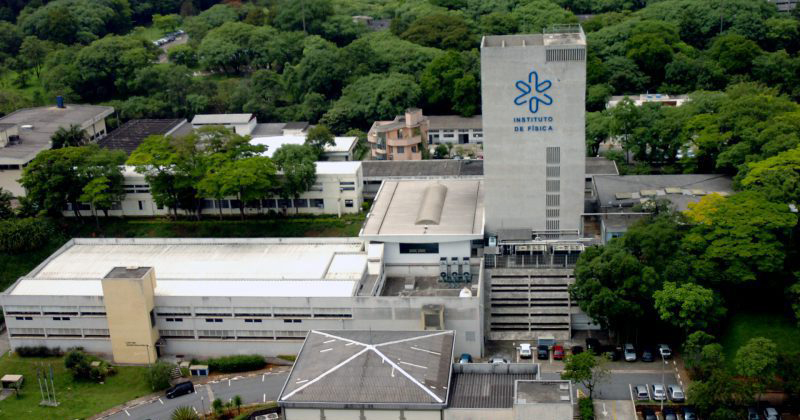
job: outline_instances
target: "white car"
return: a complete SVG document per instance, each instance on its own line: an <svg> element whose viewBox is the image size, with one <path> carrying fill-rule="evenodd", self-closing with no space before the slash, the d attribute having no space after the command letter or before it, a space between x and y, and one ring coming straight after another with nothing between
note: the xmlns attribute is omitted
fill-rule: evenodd
<svg viewBox="0 0 800 420"><path fill-rule="evenodd" d="M519 352L520 358L527 359L533 358L532 357L532 348L531 344L526 343L522 343L519 348Z"/></svg>
<svg viewBox="0 0 800 420"><path fill-rule="evenodd" d="M653 384L652 387L652 399L657 401L661 401L666 400L666 393L665 388L663 384Z"/></svg>
<svg viewBox="0 0 800 420"><path fill-rule="evenodd" d="M625 361L629 362L633 362L637 360L637 356L636 351L633 345L629 343L628 343L624 345L624 355Z"/></svg>
<svg viewBox="0 0 800 420"><path fill-rule="evenodd" d="M504 364L508 363L505 358L501 357L493 357L490 361L491 364Z"/></svg>
<svg viewBox="0 0 800 420"><path fill-rule="evenodd" d="M672 356L672 351L669 345L665 344L660 344L658 348L659 352L663 359L670 359Z"/></svg>
<svg viewBox="0 0 800 420"><path fill-rule="evenodd" d="M680 385L671 385L667 387L670 400L674 402L685 402L685 395L683 390Z"/></svg>

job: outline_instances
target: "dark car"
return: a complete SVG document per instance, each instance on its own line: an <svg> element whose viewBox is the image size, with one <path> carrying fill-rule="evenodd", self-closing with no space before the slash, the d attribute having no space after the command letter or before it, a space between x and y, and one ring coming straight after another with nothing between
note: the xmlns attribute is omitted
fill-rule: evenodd
<svg viewBox="0 0 800 420"><path fill-rule="evenodd" d="M621 347L610 345L606 346L601 346L601 353L606 356L612 361L618 361L622 359L623 351Z"/></svg>
<svg viewBox="0 0 800 420"><path fill-rule="evenodd" d="M642 410L642 416L644 420L658 420L658 419L655 413L652 409L650 409L646 408Z"/></svg>
<svg viewBox="0 0 800 420"><path fill-rule="evenodd" d="M540 360L549 360L549 347L545 345L540 345L538 346L537 347L537 358Z"/></svg>
<svg viewBox="0 0 800 420"><path fill-rule="evenodd" d="M750 420L762 420L762 418L758 411L755 407L748 407L747 411L748 411L747 419Z"/></svg>
<svg viewBox="0 0 800 420"><path fill-rule="evenodd" d="M572 355L576 355L582 353L584 350L582 346L572 346L570 350Z"/></svg>
<svg viewBox="0 0 800 420"><path fill-rule="evenodd" d="M166 394L166 398L170 399L178 397L187 394L194 393L194 387L191 381L179 383L167 389Z"/></svg>
<svg viewBox="0 0 800 420"><path fill-rule="evenodd" d="M684 420L698 420L698 417L694 408L687 406L683 408L683 414Z"/></svg>
<svg viewBox="0 0 800 420"><path fill-rule="evenodd" d="M643 362L653 362L655 361L656 353L655 348L651 346L644 346L644 347L641 354L640 360Z"/></svg>
<svg viewBox="0 0 800 420"><path fill-rule="evenodd" d="M594 354L599 354L601 344L598 339L594 338L586 338L585 342L586 346L586 350L593 353Z"/></svg>
<svg viewBox="0 0 800 420"><path fill-rule="evenodd" d="M678 420L677 418L677 414L675 410L671 408L664 408L663 413L664 420Z"/></svg>

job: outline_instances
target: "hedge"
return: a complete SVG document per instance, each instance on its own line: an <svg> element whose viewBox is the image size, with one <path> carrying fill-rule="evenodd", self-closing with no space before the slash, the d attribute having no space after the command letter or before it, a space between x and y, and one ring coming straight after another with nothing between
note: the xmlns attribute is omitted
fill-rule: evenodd
<svg viewBox="0 0 800 420"><path fill-rule="evenodd" d="M22 346L15 349L16 353L21 357L58 357L64 355L60 347L49 348L45 346Z"/></svg>
<svg viewBox="0 0 800 420"><path fill-rule="evenodd" d="M208 365L210 371L225 373L231 373L249 371L261 369L266 365L264 357L260 355L235 355L209 359L202 362L202 364Z"/></svg>
<svg viewBox="0 0 800 420"><path fill-rule="evenodd" d="M595 418L594 407L592 399L587 397L582 397L578 399L579 416L581 420L594 420Z"/></svg>
<svg viewBox="0 0 800 420"><path fill-rule="evenodd" d="M37 249L43 246L50 238L54 231L54 227L50 220L45 218L24 218L20 219L11 219L0 221L0 252L11 253L17 253L29 251Z"/></svg>

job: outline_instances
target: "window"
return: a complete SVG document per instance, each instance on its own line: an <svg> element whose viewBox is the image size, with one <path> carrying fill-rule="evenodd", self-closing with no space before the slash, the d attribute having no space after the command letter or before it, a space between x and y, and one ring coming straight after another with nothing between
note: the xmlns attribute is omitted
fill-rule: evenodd
<svg viewBox="0 0 800 420"><path fill-rule="evenodd" d="M206 318L205 321L207 323L221 323L222 321L222 319L220 318Z"/></svg>
<svg viewBox="0 0 800 420"><path fill-rule="evenodd" d="M55 321L68 321L72 318L68 317L53 317L52 319Z"/></svg>
<svg viewBox="0 0 800 420"><path fill-rule="evenodd" d="M247 323L262 323L263 320L261 319L245 319L244 322Z"/></svg>
<svg viewBox="0 0 800 420"><path fill-rule="evenodd" d="M231 339L235 338L233 330L198 330L198 338L203 339Z"/></svg>
<svg viewBox="0 0 800 420"><path fill-rule="evenodd" d="M349 181L339 181L340 191L355 191L355 182Z"/></svg>
<svg viewBox="0 0 800 420"><path fill-rule="evenodd" d="M546 183L546 191L549 193L556 193L560 191L560 181L558 180L547 180Z"/></svg>
<svg viewBox="0 0 800 420"><path fill-rule="evenodd" d="M399 139L403 139L404 135L403 137L403 130L401 129L397 131L397 138Z"/></svg>
<svg viewBox="0 0 800 420"><path fill-rule="evenodd" d="M115 201L111 203L110 211L111 210L120 210L122 209L121 204L121 202L117 201Z"/></svg>
<svg viewBox="0 0 800 420"><path fill-rule="evenodd" d="M278 207L281 208L291 208L291 200L289 199L278 199L277 202Z"/></svg>
<svg viewBox="0 0 800 420"><path fill-rule="evenodd" d="M560 214L560 210L557 208L553 209L546 209L546 217L549 218L558 218Z"/></svg>
<svg viewBox="0 0 800 420"><path fill-rule="evenodd" d="M404 146L398 146L396 151L398 153L404 153Z"/></svg>
<svg viewBox="0 0 800 420"><path fill-rule="evenodd" d="M556 178L560 177L560 167L558 166L547 166L546 169L546 175L547 177Z"/></svg>
<svg viewBox="0 0 800 420"><path fill-rule="evenodd" d="M320 209L324 208L324 200L322 199L310 199L310 205L311 207L320 208Z"/></svg>
<svg viewBox="0 0 800 420"><path fill-rule="evenodd" d="M23 316L18 316L14 318L17 320L32 320L32 317L28 316L22 317Z"/></svg>
<svg viewBox="0 0 800 420"><path fill-rule="evenodd" d="M284 319L283 322L286 323L300 323L303 321L300 319Z"/></svg>
<svg viewBox="0 0 800 420"><path fill-rule="evenodd" d="M307 208L308 206L308 200L306 199L296 199L293 201L294 207L299 208Z"/></svg>
<svg viewBox="0 0 800 420"><path fill-rule="evenodd" d="M266 208L276 208L277 206L277 201L274 199L266 199L262 200L262 205Z"/></svg>
<svg viewBox="0 0 800 420"><path fill-rule="evenodd" d="M547 147L546 150L546 163L549 164L559 164L560 162L560 147Z"/></svg>
<svg viewBox="0 0 800 420"><path fill-rule="evenodd" d="M123 186L125 194L138 193L148 193L150 192L148 184L137 184L135 185L131 184L127 184Z"/></svg>
<svg viewBox="0 0 800 420"><path fill-rule="evenodd" d="M556 207L560 206L560 196L557 194L546 194L546 206L549 206Z"/></svg>
<svg viewBox="0 0 800 420"><path fill-rule="evenodd" d="M144 201L140 200L138 200L138 208L139 210L143 210L144 208Z"/></svg>
<svg viewBox="0 0 800 420"><path fill-rule="evenodd" d="M400 254L435 254L439 252L439 243L399 243Z"/></svg>
<svg viewBox="0 0 800 420"><path fill-rule="evenodd" d="M354 204L353 200L348 200L350 199L346 200L345 201L345 207L350 208L351 208L355 205Z"/></svg>
<svg viewBox="0 0 800 420"><path fill-rule="evenodd" d="M417 146L412 146L411 148L411 152L413 153L417 153Z"/></svg>
<svg viewBox="0 0 800 420"><path fill-rule="evenodd" d="M194 339L194 330L159 330L160 337L165 338L187 338Z"/></svg>
<svg viewBox="0 0 800 420"><path fill-rule="evenodd" d="M83 329L83 336L87 338L94 337L109 337L109 330L107 329L90 329L86 328L88 329Z"/></svg>
<svg viewBox="0 0 800 420"><path fill-rule="evenodd" d="M169 322L183 322L183 318L166 318L166 321Z"/></svg>
<svg viewBox="0 0 800 420"><path fill-rule="evenodd" d="M202 200L202 208L205 209L214 209L215 207L215 201L213 200L206 199Z"/></svg>
<svg viewBox="0 0 800 420"><path fill-rule="evenodd" d="M323 185L324 184L318 183L314 183L309 190L310 191L322 192L324 190Z"/></svg>

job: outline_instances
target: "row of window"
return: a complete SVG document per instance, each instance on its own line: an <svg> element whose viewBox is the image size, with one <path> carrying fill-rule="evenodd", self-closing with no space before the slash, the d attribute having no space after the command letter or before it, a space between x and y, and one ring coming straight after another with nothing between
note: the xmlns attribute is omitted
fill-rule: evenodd
<svg viewBox="0 0 800 420"><path fill-rule="evenodd" d="M81 316L105 316L106 314L104 307L84 307L79 310L78 307L50 307L28 306L7 306L5 309L7 315L58 315Z"/></svg>
<svg viewBox="0 0 800 420"><path fill-rule="evenodd" d="M244 322L261 322L261 318L283 318L285 322L301 322L296 318L352 318L352 314L346 309L339 311L324 313L306 313L300 310L295 313L278 313L272 314L267 312L268 309L257 311L247 311L247 313L236 313L232 315L239 318L246 317ZM196 315L200 317L205 316L204 321L210 323L223 322L223 317L231 317L231 312L205 312L197 312ZM191 317L190 311L177 313L173 312L165 312L159 309L158 316L171 315L165 318L165 322L183 322L184 317L175 317L175 315L187 316Z"/></svg>
<svg viewBox="0 0 800 420"><path fill-rule="evenodd" d="M255 339L276 340L304 340L308 331L291 331L269 330L172 330L164 330L159 330L160 337L167 339L230 339L251 340Z"/></svg>
<svg viewBox="0 0 800 420"><path fill-rule="evenodd" d="M69 337L86 338L109 337L109 329L91 329L87 328L83 329L77 328L9 328L9 336L14 337Z"/></svg>

